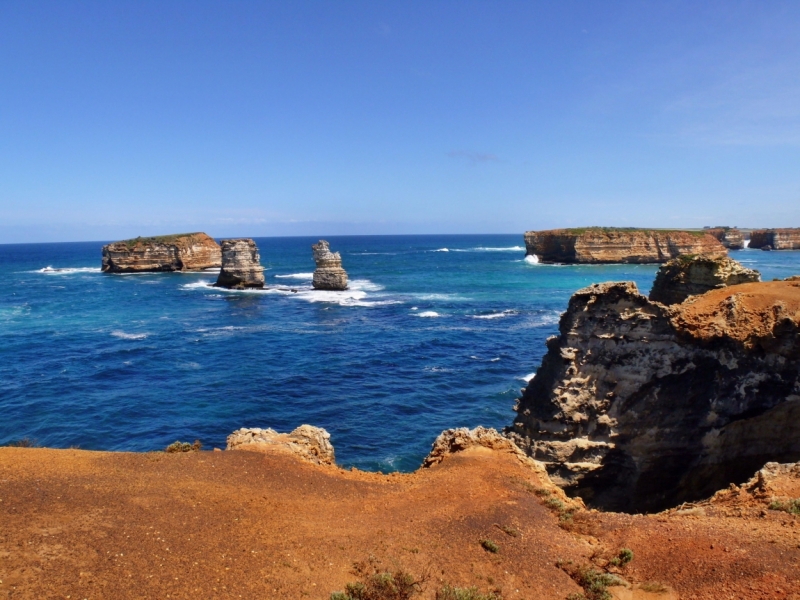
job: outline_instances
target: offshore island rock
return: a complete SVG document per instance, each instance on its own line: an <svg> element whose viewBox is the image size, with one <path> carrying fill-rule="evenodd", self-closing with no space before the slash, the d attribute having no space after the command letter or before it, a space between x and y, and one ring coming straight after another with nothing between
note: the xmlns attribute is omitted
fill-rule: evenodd
<svg viewBox="0 0 800 600"><path fill-rule="evenodd" d="M711 256L726 256L726 249L718 239L709 233L701 231L657 230L591 227L580 229L561 229L542 231L529 231L524 234L527 255L534 255L543 263L591 264L614 263L662 263L685 254L703 254Z"/></svg>
<svg viewBox="0 0 800 600"><path fill-rule="evenodd" d="M685 255L667 262L658 269L653 287L649 295L650 300L669 305L684 302L689 296L703 294L711 290L744 283L758 282L761 280L759 271L746 268L736 261L728 257L712 258L714 257Z"/></svg>
<svg viewBox="0 0 800 600"><path fill-rule="evenodd" d="M347 289L348 280L346 271L341 267L341 257L338 252L334 253L330 251L328 242L320 239L319 243L312 245L313 254L316 265L316 269L313 275L313 288L320 290L334 290L339 291Z"/></svg>
<svg viewBox="0 0 800 600"><path fill-rule="evenodd" d="M718 289L669 307L641 295L633 282L597 284L575 292L559 324L559 335L549 338L542 365L519 399L514 427L506 433L533 458L544 462L554 482L595 507L627 511L655 511L708 496L731 483L743 481L769 461L794 462L800 459L800 281L747 283Z"/></svg>
<svg viewBox="0 0 800 600"><path fill-rule="evenodd" d="M221 267L221 247L207 234L199 232L187 234L179 234L151 237L143 237L111 243L102 248L102 272L113 273L153 272L174 271L190 271Z"/></svg>
<svg viewBox="0 0 800 600"><path fill-rule="evenodd" d="M783 228L781 229L771 229L753 230L751 233L749 248L769 250L800 250L800 228Z"/></svg>
<svg viewBox="0 0 800 600"><path fill-rule="evenodd" d="M253 239L243 238L241 239L229 239L221 241L222 255L222 267L215 286L232 289L263 288L265 282L258 249Z"/></svg>

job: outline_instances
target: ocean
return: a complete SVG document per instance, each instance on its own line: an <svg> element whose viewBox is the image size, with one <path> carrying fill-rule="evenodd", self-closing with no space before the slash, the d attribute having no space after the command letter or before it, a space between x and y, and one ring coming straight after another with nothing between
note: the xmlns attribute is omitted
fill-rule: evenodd
<svg viewBox="0 0 800 600"><path fill-rule="evenodd" d="M512 424L515 398L542 361L547 337L556 334L559 316L574 291L595 282L633 280L644 294L650 290L657 267L650 265L569 266L536 264L526 261L521 235L373 236L328 237L333 251L340 251L352 288L344 292L313 291L310 284L314 265L310 246L320 238L256 238L269 290L229 292L209 286L217 278L214 272L111 275L99 273L102 242L0 245L0 445L27 438L47 447L142 451L160 450L172 442L200 440L205 448L224 448L226 435L241 427L269 427L286 432L306 422L329 430L340 466L386 471L416 469L443 428L480 425L499 428ZM800 253L745 250L730 254L746 266L760 270L764 280L800 273Z"/></svg>

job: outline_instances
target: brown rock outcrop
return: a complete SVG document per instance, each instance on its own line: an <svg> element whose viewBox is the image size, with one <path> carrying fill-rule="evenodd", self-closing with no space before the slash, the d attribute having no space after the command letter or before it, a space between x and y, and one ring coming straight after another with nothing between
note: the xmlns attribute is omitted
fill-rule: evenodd
<svg viewBox="0 0 800 600"><path fill-rule="evenodd" d="M784 228L780 229L769 229L753 230L751 233L749 248L759 249L788 250L796 250L800 249L800 228Z"/></svg>
<svg viewBox="0 0 800 600"><path fill-rule="evenodd" d="M263 288L265 282L258 249L255 243L251 238L221 240L222 267L215 286L232 289Z"/></svg>
<svg viewBox="0 0 800 600"><path fill-rule="evenodd" d="M726 250L717 238L705 232L611 228L561 229L545 231L530 231L525 233L527 255L535 255L542 263L662 263L685 254L703 254L711 256L726 256Z"/></svg>
<svg viewBox="0 0 800 600"><path fill-rule="evenodd" d="M543 461L555 482L595 506L630 511L653 511L707 496L731 483L741 481L769 461L792 462L800 460L800 283L782 281L745 284L714 290L671 308L649 300L631 282L594 285L575 292L559 324L560 335L549 338L543 363L518 402L518 415L508 435L533 457Z"/></svg>
<svg viewBox="0 0 800 600"><path fill-rule="evenodd" d="M745 244L745 240L744 233L737 228L727 227L715 227L704 230L718 239L722 243L725 248L733 250L739 250L744 248Z"/></svg>
<svg viewBox="0 0 800 600"><path fill-rule="evenodd" d="M204 233L190 233L151 237L137 238L108 244L102 248L102 271L110 273L181 271L203 270L209 268L217 268L221 266L221 248L211 237Z"/></svg>
<svg viewBox="0 0 800 600"><path fill-rule="evenodd" d="M732 258L685 255L670 261L661 266L657 272L653 287L649 295L650 300L670 305L683 302L690 296L706 293L711 290L744 283L757 282L761 280L759 271L746 268Z"/></svg>
<svg viewBox="0 0 800 600"><path fill-rule="evenodd" d="M281 434L270 428L265 429L257 428L241 428L227 437L227 450L284 451L316 464L335 465L335 451L330 441L330 435L325 429L304 424L287 434Z"/></svg>
<svg viewBox="0 0 800 600"><path fill-rule="evenodd" d="M313 275L313 288L321 290L343 290L347 289L347 272L342 268L341 261L341 257L338 252L334 253L330 251L328 242L320 239L319 243L312 245L313 255L316 265L316 269Z"/></svg>

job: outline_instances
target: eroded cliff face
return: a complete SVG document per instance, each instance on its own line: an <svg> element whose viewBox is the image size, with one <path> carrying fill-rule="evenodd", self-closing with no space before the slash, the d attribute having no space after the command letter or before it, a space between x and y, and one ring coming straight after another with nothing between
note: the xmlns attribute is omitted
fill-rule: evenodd
<svg viewBox="0 0 800 600"><path fill-rule="evenodd" d="M544 461L555 482L594 506L625 511L653 511L703 497L731 483L742 481L769 461L792 462L800 460L800 283L786 281L742 284L712 291L672 307L648 300L631 282L594 285L576 292L559 324L560 335L549 338L541 367L520 398L513 428L506 433L534 458Z"/></svg>
<svg viewBox="0 0 800 600"><path fill-rule="evenodd" d="M766 248L770 248L774 250L796 250L800 249L800 228L785 228L781 229L772 229L752 230L749 247L755 249Z"/></svg>
<svg viewBox="0 0 800 600"><path fill-rule="evenodd" d="M759 271L746 268L736 261L728 257L714 258L702 255L698 256L686 255L670 261L661 266L656 276L653 287L649 295L651 300L670 305L683 302L690 296L703 294L711 290L744 283L757 282L761 280Z"/></svg>
<svg viewBox="0 0 800 600"><path fill-rule="evenodd" d="M716 227L706 230L706 232L712 235L720 241L725 248L733 250L739 250L744 248L745 236L738 228L724 227Z"/></svg>
<svg viewBox="0 0 800 600"><path fill-rule="evenodd" d="M208 268L219 268L221 264L221 248L211 237L204 233L192 233L134 239L107 244L102 250L102 271L112 273L180 271L202 270Z"/></svg>
<svg viewBox="0 0 800 600"><path fill-rule="evenodd" d="M544 231L530 231L525 234L527 254L537 256L540 261L546 263L662 263L684 254L702 254L712 256L726 256L726 249L717 238L708 233L700 232L603 228L587 228L585 229L563 229Z"/></svg>
<svg viewBox="0 0 800 600"><path fill-rule="evenodd" d="M340 254L331 252L327 241L321 240L316 244L312 245L313 256L316 264L316 269L313 275L313 288L323 290L343 290L347 289L347 273L342 267L341 258Z"/></svg>
<svg viewBox="0 0 800 600"><path fill-rule="evenodd" d="M222 258L222 267L215 286L233 289L258 288L263 288L265 282L263 272L263 268L260 264L260 255L256 244L252 239L243 238L223 240L221 244Z"/></svg>

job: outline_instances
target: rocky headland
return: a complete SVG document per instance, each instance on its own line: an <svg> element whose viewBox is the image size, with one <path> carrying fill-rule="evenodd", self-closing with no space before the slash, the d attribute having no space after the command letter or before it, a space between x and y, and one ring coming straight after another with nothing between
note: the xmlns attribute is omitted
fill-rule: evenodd
<svg viewBox="0 0 800 600"><path fill-rule="evenodd" d="M316 268L313 274L313 279L312 283L314 288L320 290L330 290L339 291L347 289L348 279L346 271L342 267L341 257L338 252L334 253L330 252L329 243L325 240L321 240L316 244L312 244L313 257L316 264Z"/></svg>
<svg viewBox="0 0 800 600"><path fill-rule="evenodd" d="M745 248L745 233L734 227L714 227L704 230L718 239L722 243L725 248L732 250L739 250Z"/></svg>
<svg viewBox="0 0 800 600"><path fill-rule="evenodd" d="M254 240L246 238L222 240L221 245L222 260L220 272L215 286L233 289L263 288L265 281L261 264L259 252Z"/></svg>
<svg viewBox="0 0 800 600"><path fill-rule="evenodd" d="M109 244L102 248L102 271L109 273L157 272L170 271L190 271L221 267L221 249L214 239L204 233L191 233L149 237L141 237Z"/></svg>
<svg viewBox="0 0 800 600"><path fill-rule="evenodd" d="M665 263L658 271L649 296L651 300L669 305L684 302L689 296L703 294L711 290L744 283L757 282L761 280L759 271L746 268L736 261L727 257L714 258L702 255L685 255Z"/></svg>
<svg viewBox="0 0 800 600"><path fill-rule="evenodd" d="M800 249L800 228L784 228L780 229L767 229L753 230L751 233L749 248L758 249L785 250L796 250Z"/></svg>
<svg viewBox="0 0 800 600"><path fill-rule="evenodd" d="M709 495L732 482L741 481L768 461L792 462L800 459L800 282L793 281L742 284L715 289L670 307L647 298L630 282L592 285L575 293L559 323L559 335L548 339L547 352L535 377L524 390L517 406L518 415L509 435L533 457L544 462L555 482L596 507L634 512L659 510Z"/></svg>
<svg viewBox="0 0 800 600"><path fill-rule="evenodd" d="M726 255L726 249L718 239L705 231L685 231L590 227L578 229L561 229L542 231L530 231L525 233L526 255L534 255L542 263L585 263L589 264L608 263L662 263L685 254L702 254L717 257Z"/></svg>

